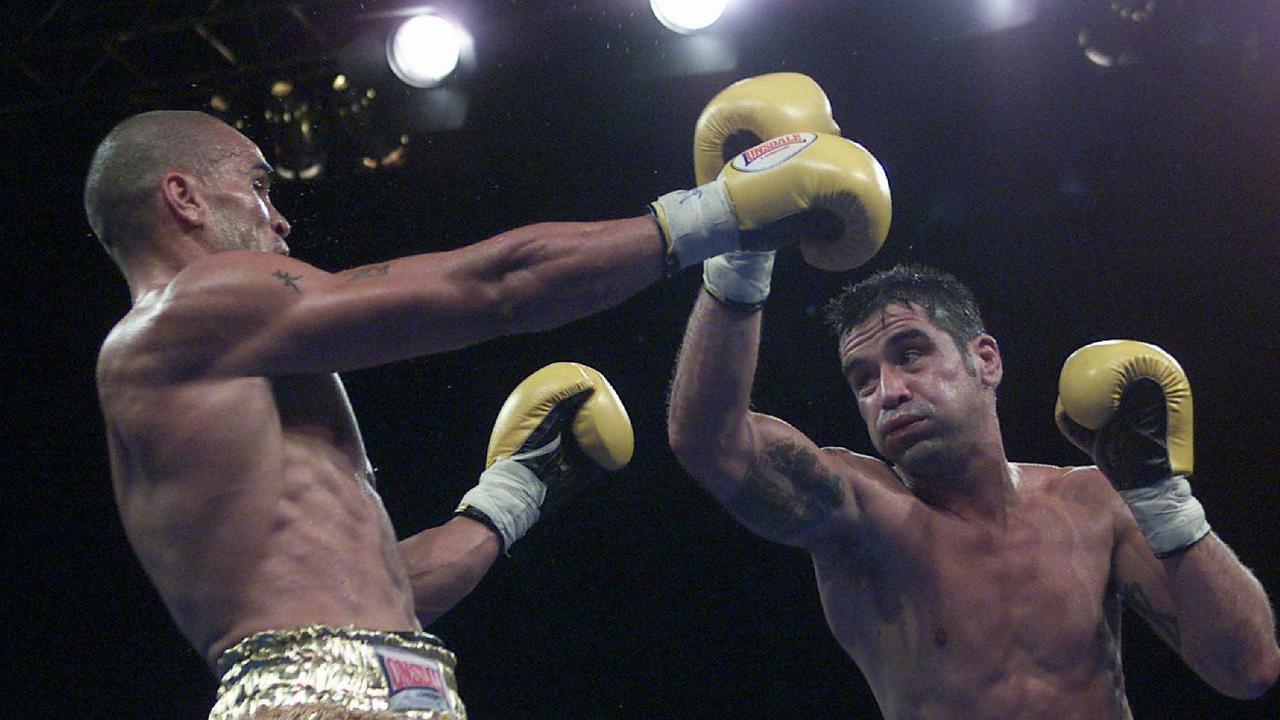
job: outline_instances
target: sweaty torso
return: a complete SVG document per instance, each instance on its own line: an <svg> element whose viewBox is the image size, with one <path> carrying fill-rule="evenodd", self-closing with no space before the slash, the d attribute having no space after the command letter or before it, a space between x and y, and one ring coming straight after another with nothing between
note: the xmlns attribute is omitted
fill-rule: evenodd
<svg viewBox="0 0 1280 720"><path fill-rule="evenodd" d="M1114 532L1105 491L1062 481L1063 469L1024 464L1019 470L1018 498L1002 521L975 521L928 505L906 490L887 467L870 483L859 483L858 500L863 519L859 536L841 539L813 554L819 588L829 626L867 678L887 719L1053 719L1057 720L1129 718L1119 654L1119 600L1109 581Z"/></svg>
<svg viewBox="0 0 1280 720"><path fill-rule="evenodd" d="M373 476L346 393L337 375L212 378L176 378L162 368L148 366L146 309L133 311L106 340L99 362L99 394L106 423L116 499L129 540L181 630L211 665L222 650L254 631L319 622L387 630L418 630L411 593L390 522L373 485Z"/></svg>

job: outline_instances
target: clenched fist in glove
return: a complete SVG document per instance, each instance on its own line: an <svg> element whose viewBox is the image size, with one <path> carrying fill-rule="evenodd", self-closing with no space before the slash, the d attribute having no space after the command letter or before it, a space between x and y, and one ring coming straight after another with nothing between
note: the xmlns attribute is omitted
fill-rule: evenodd
<svg viewBox="0 0 1280 720"><path fill-rule="evenodd" d="M607 380L597 371L579 363L559 362L544 367L527 378L509 395L495 422L488 447L486 467L477 485L465 494L456 512L487 524L500 536L504 553L543 515L548 514L603 471L623 468L633 455L633 432L625 407Z"/></svg>

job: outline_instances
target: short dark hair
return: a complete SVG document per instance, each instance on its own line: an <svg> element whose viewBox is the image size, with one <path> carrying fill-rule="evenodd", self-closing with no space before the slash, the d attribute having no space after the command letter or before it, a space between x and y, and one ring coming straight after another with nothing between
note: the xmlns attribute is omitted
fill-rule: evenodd
<svg viewBox="0 0 1280 720"><path fill-rule="evenodd" d="M930 321L951 336L961 350L970 341L986 331L978 307L971 291L951 274L924 265L900 264L889 269L878 272L853 285L848 286L829 301L825 309L825 319L830 328L841 338L872 315L890 305L916 305L924 309Z"/></svg>

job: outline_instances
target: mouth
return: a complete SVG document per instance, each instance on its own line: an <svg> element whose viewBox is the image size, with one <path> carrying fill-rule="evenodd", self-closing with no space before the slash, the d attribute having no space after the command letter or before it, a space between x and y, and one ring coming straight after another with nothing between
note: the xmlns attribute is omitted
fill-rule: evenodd
<svg viewBox="0 0 1280 720"><path fill-rule="evenodd" d="M884 423L881 428L881 433L882 437L887 438L910 428L925 420L925 418L915 415L900 415L892 418Z"/></svg>

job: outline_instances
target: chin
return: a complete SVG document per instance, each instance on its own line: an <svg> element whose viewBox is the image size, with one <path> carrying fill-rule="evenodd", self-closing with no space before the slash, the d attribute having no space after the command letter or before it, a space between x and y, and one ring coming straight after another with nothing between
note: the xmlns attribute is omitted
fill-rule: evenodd
<svg viewBox="0 0 1280 720"><path fill-rule="evenodd" d="M948 472L955 467L954 459L939 446L926 440L922 440L913 444L898 454L896 458L891 458L895 465L909 475L920 477L934 476Z"/></svg>

